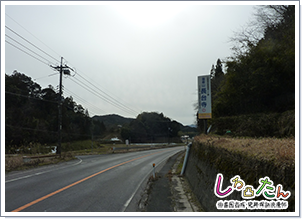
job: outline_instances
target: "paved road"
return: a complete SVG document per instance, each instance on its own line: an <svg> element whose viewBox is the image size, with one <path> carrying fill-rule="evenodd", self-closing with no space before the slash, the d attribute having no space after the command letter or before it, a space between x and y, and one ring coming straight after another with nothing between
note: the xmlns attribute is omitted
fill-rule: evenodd
<svg viewBox="0 0 303 220"><path fill-rule="evenodd" d="M135 211L135 203L138 202L140 192L144 187L144 182L151 174L153 162L159 170L162 163L162 166L168 158L184 149L184 147L174 147L163 149L128 153L124 154L97 155L91 156L78 156L79 160L58 165L23 172L19 172L6 175L5 192L5 212L112 212Z"/></svg>

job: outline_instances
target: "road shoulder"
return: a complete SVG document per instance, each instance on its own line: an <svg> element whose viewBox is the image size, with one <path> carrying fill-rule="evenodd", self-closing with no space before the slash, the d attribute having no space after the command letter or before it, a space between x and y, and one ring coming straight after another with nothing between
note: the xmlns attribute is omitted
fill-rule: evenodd
<svg viewBox="0 0 303 220"><path fill-rule="evenodd" d="M148 181L145 189L139 202L137 211L140 212L199 212L203 211L198 201L192 192L190 187L185 177L179 175L177 168L181 162L183 164L183 157L185 153L184 151L171 157L163 167L156 175L155 179L151 176Z"/></svg>

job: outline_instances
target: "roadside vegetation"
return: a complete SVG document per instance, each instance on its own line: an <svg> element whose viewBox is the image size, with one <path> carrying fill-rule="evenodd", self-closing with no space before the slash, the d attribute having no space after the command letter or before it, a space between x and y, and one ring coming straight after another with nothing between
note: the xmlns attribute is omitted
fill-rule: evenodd
<svg viewBox="0 0 303 220"><path fill-rule="evenodd" d="M97 143L93 143L93 149L92 146L92 140L81 140L72 142L62 143L62 149L61 157L52 152L54 152L54 148L47 147L46 145L36 144L25 145L19 146L18 150L18 154L5 154L5 171L7 172L15 170L23 170L35 167L46 165L54 164L75 159L77 155L98 154L105 154L110 152L111 145L97 145ZM43 157L45 156L51 156L49 157Z"/></svg>
<svg viewBox="0 0 303 220"><path fill-rule="evenodd" d="M235 32L235 36L230 39L233 44L233 54L224 60L218 59L215 65L212 65L210 72L211 79L212 111L213 120L210 120L210 124L217 129L217 134L223 134L230 129L237 136L264 137L287 137L294 136L295 108L295 16L295 5L267 5L265 6L256 6L255 17L241 31ZM203 130L204 123L198 119L198 126Z"/></svg>
<svg viewBox="0 0 303 220"><path fill-rule="evenodd" d="M234 138L226 136L210 135L206 135L202 134L202 135L195 137L195 142L201 143L206 145L210 145L217 148L222 148L227 150L232 153L242 154L242 155L259 160L270 161L278 165L285 164L283 165L295 166L295 138L285 138L281 139L275 138L246 138L244 137Z"/></svg>
<svg viewBox="0 0 303 220"><path fill-rule="evenodd" d="M118 153L124 153L143 150L147 150L165 147L172 146L176 146L185 145L180 143L172 145L165 144L157 145L136 145L137 148L131 149L132 145L128 150L126 144L118 143L105 144L101 142L88 140L81 140L77 141L62 143L62 150L61 157L56 154L51 152L53 149L40 144L31 144L28 146L20 146L18 154L5 154L5 171L8 172L16 170L23 170L27 169L46 165L55 164L75 159L79 155L96 155Z"/></svg>

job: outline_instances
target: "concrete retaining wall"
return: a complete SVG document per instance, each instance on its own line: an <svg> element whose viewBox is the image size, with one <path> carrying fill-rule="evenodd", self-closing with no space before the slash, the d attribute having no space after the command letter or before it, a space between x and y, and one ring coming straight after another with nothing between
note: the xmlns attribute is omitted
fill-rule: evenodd
<svg viewBox="0 0 303 220"><path fill-rule="evenodd" d="M237 175L244 181L246 185L251 185L256 189L260 186L259 179L268 176L274 183L275 188L279 184L283 185L283 190L291 192L291 196L285 201L288 201L288 209L282 211L295 212L295 171L294 166L278 166L269 161L262 161L252 158L248 158L243 155L229 152L227 150L209 145L194 142L191 148L185 172L185 176L190 184L194 193L198 199L205 211L212 212L223 211L217 209L216 204L218 200L233 200L244 201L241 195L241 191L234 190L232 194L224 198L220 199L215 195L214 190L217 174L220 173L224 175L222 190L226 189L229 186L231 186L230 179ZM252 199L255 200L267 200L262 195ZM245 209L240 211L253 211ZM258 212L265 210L257 209ZM271 212L274 210L266 210ZM277 210L280 212L283 210Z"/></svg>

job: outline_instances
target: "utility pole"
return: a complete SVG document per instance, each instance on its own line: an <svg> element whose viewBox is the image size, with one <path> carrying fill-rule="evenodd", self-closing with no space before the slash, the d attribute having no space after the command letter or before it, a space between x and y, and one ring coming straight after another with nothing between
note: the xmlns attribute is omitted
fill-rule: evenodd
<svg viewBox="0 0 303 220"><path fill-rule="evenodd" d="M93 118L91 121L91 152L93 152L93 139L94 127Z"/></svg>
<svg viewBox="0 0 303 220"><path fill-rule="evenodd" d="M58 144L56 152L56 154L59 154L61 158L61 149L62 131L62 74L69 75L70 75L70 73L69 69L74 70L66 65L64 67L63 64L63 57L61 57L61 62L60 66L55 66L57 67L51 66L51 67L56 70L59 71L60 75L59 82L59 86L58 103Z"/></svg>
<svg viewBox="0 0 303 220"><path fill-rule="evenodd" d="M60 77L59 84L59 88L58 105L58 144L56 154L59 154L61 158L61 149L62 131L62 68L63 57L61 57L61 65L59 67Z"/></svg>

